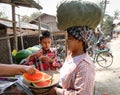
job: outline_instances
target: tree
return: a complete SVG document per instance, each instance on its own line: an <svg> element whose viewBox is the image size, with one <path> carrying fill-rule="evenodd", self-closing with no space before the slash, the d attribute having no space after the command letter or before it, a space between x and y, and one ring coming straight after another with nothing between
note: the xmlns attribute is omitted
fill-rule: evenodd
<svg viewBox="0 0 120 95"><path fill-rule="evenodd" d="M104 5L109 3L107 0L104 1L107 1L106 3L102 1L97 4L101 7L101 8L103 12L103 18L101 22L101 29L104 33L106 35L111 35L113 30L113 22L115 19L119 19L120 11L119 10L115 10L114 12L114 16L111 16L105 13L106 5Z"/></svg>
<svg viewBox="0 0 120 95"><path fill-rule="evenodd" d="M105 14L105 10L104 6L105 6L103 2L101 1L99 2L98 3L98 4L100 7L103 13L103 15L102 19L100 23L101 31L102 29L104 16Z"/></svg>
<svg viewBox="0 0 120 95"><path fill-rule="evenodd" d="M8 18L5 14L5 13L1 11L0 14L0 18Z"/></svg>
<svg viewBox="0 0 120 95"><path fill-rule="evenodd" d="M29 16L26 15L22 16L21 17L20 21L24 22L28 22L32 19L34 19L40 15L40 12L34 12Z"/></svg>
<svg viewBox="0 0 120 95"><path fill-rule="evenodd" d="M114 20L117 19L119 19L120 11L119 10L115 10L114 13Z"/></svg>
<svg viewBox="0 0 120 95"><path fill-rule="evenodd" d="M30 17L30 19L33 19L37 17L42 13L39 12L33 12Z"/></svg>
<svg viewBox="0 0 120 95"><path fill-rule="evenodd" d="M111 16L107 14L105 14L104 18L103 25L102 29L106 36L107 35L111 35L113 28L112 26L114 18Z"/></svg>
<svg viewBox="0 0 120 95"><path fill-rule="evenodd" d="M23 18L20 19L21 22L27 22L25 23L29 22L30 18L29 16L25 15L21 17Z"/></svg>

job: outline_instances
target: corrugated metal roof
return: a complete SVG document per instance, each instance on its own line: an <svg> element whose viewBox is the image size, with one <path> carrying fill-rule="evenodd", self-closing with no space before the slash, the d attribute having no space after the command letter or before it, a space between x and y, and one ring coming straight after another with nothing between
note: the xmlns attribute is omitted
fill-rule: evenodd
<svg viewBox="0 0 120 95"><path fill-rule="evenodd" d="M28 22L30 23L34 23L35 22L36 23L38 21L39 17L42 17L46 15L49 16L56 18L56 16L54 15L49 14L45 13L43 13L39 15L35 18L34 19L30 19L32 20Z"/></svg>
<svg viewBox="0 0 120 95"><path fill-rule="evenodd" d="M25 23L21 22L21 28L27 29L31 29L38 30L40 28L38 26L33 24L27 23ZM4 20L0 20L0 24L1 24L7 27L12 28L12 20L11 22L9 21ZM16 26L17 27L19 28L19 23L17 21ZM41 27L41 30L48 30L45 28Z"/></svg>
<svg viewBox="0 0 120 95"><path fill-rule="evenodd" d="M18 6L30 7L33 8L42 9L42 7L37 3L33 0L0 0L0 3L4 3L13 5Z"/></svg>

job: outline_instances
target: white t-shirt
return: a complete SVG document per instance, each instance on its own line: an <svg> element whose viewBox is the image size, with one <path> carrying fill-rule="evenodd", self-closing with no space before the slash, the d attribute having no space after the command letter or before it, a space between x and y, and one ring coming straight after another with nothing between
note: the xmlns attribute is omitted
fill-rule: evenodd
<svg viewBox="0 0 120 95"><path fill-rule="evenodd" d="M62 86L62 84L66 76L71 70L73 67L79 63L80 58L81 58L86 54L81 54L83 55L76 56L72 58L68 59L70 60L65 60L65 62L61 68L60 71L60 80L59 85Z"/></svg>

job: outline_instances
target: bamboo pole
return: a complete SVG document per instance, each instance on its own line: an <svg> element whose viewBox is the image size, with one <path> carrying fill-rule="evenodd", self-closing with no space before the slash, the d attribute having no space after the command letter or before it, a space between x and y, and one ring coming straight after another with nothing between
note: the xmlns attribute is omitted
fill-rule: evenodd
<svg viewBox="0 0 120 95"><path fill-rule="evenodd" d="M15 7L16 6L12 5L12 17L13 23L12 22L13 26L14 39L14 49L17 50L18 50L18 44L17 39L16 28L16 24L15 11Z"/></svg>
<svg viewBox="0 0 120 95"><path fill-rule="evenodd" d="M41 30L41 19L39 15L38 21L39 19L38 23L39 35L40 38ZM40 39L39 40L40 42Z"/></svg>
<svg viewBox="0 0 120 95"><path fill-rule="evenodd" d="M20 15L18 13L19 24L20 36L22 49L24 49L23 37L22 32L20 19Z"/></svg>
<svg viewBox="0 0 120 95"><path fill-rule="evenodd" d="M7 38L8 47L9 51L9 57L10 55L9 59L11 64L13 63L12 54L11 47L10 40L11 39Z"/></svg>

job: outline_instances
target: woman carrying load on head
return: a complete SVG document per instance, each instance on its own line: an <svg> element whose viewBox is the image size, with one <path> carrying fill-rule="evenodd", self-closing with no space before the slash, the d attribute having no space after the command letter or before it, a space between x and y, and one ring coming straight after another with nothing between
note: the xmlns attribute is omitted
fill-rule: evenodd
<svg viewBox="0 0 120 95"><path fill-rule="evenodd" d="M93 95L94 87L95 68L95 67L90 57L87 52L88 44L94 36L93 29L98 25L100 21L102 16L102 12L100 8L97 4L90 2L79 0L75 0L73 1L66 1L60 4L57 10L57 16L58 24L58 28L62 30L66 30L68 35L67 40L67 42L68 54L64 63L61 69L60 70L60 78L59 85L55 87L54 87L50 90L49 95ZM96 14L99 16L95 17L95 15ZM79 15L79 16L77 15L78 13Z"/></svg>

